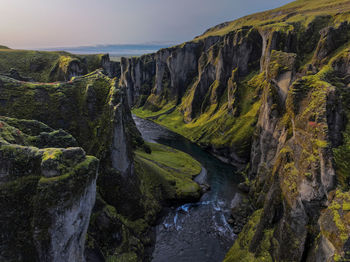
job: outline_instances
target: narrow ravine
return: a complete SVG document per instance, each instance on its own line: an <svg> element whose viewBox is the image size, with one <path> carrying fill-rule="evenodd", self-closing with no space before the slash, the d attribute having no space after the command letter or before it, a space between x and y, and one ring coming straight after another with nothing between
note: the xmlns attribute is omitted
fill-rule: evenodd
<svg viewBox="0 0 350 262"><path fill-rule="evenodd" d="M189 203L173 209L165 216L156 228L156 241L152 261L156 262L167 261L171 262L174 261L209 262L222 261L226 253L231 246L236 237L227 221L230 215L230 207L238 191L237 186L241 179L233 167L220 161L210 154L180 135L176 134L153 122L133 116L134 120L144 139L149 142L155 142L169 146L183 151L189 154L202 164L202 172L198 179L205 179L205 182L210 185L211 190L204 194L199 203Z"/></svg>

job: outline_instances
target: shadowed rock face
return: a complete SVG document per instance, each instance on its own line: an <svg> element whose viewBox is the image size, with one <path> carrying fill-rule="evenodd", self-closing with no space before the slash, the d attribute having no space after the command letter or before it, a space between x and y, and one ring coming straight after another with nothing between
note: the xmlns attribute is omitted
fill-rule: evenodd
<svg viewBox="0 0 350 262"><path fill-rule="evenodd" d="M94 157L86 156L83 149L75 147L65 149L53 147L70 146L75 146L76 142L72 136L62 130L58 136L51 128L39 122L0 117L0 161L1 165L0 186L0 206L5 211L0 214L1 226L0 259L4 261L21 261L25 260L36 261L85 261L84 252L85 238L96 196L96 181L99 161ZM51 140L49 145L45 145L46 136L55 136L56 144ZM41 149L32 146L41 144Z"/></svg>
<svg viewBox="0 0 350 262"><path fill-rule="evenodd" d="M2 77L1 101L7 101L1 105L0 115L14 116L19 118L38 119L56 128L63 128L57 131L36 124L35 129L27 127L14 121L10 123L27 131L35 130L35 137L30 137L31 145L42 147L71 147L82 146L86 152L97 157L101 161L99 178L97 184L99 191L99 201L104 208L108 207L127 219L137 219L144 216L144 210L140 202L141 196L138 178L135 174L133 167L133 148L143 143L132 119L123 91L117 88L114 80L107 77L100 71L85 76L76 78L69 82L45 84L21 82L7 77ZM48 193L51 189L50 184L40 184L37 190L39 195L37 202L42 208L34 211L38 213L38 217L34 222L35 226L34 231L35 240L41 251L38 255L42 261L54 260L59 261L78 261L83 260L83 255L86 231L96 192L96 173L97 165L95 165L95 180L85 187L79 198L68 206L60 202L62 198L70 199L76 190L75 188L57 188L57 199L47 199ZM55 180L71 170L61 170L61 163L55 159L49 158L41 164L40 172L48 180ZM108 219L112 221L106 228L94 228L93 231L101 235L113 232L112 235L122 234L121 230L127 232L128 228L114 228L114 223L120 223L120 217L107 215ZM63 157L68 156L83 158L81 150L71 148L67 151L62 151ZM99 238L98 247L109 248L109 243L103 238ZM75 242L70 246L60 245L53 251L52 246L65 241ZM95 211L92 224L106 214ZM50 229L54 238L49 242L44 232ZM51 216L52 225L47 225L46 216ZM73 133L76 139L69 135L63 129ZM112 242L111 248L116 248L116 242ZM123 241L128 241L128 236L123 237ZM73 255L81 258L71 259ZM74 186L74 181L68 184ZM81 235L71 235L77 232ZM90 246L96 244L90 241ZM40 225L46 226L41 230Z"/></svg>

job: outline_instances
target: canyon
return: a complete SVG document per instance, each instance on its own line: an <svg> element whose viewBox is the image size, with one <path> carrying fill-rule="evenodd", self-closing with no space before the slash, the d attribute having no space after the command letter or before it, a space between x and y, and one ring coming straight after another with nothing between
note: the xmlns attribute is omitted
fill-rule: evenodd
<svg viewBox="0 0 350 262"><path fill-rule="evenodd" d="M153 252L165 257L157 243L157 232L165 234L158 221L177 211L186 212L187 204L202 203L212 183L195 182L204 165L191 156L158 141L148 141L135 124L135 117L146 119L185 137L221 161L235 168L233 192L241 200L229 203L230 211L224 221L229 221L236 234L230 235L233 245L228 251L223 261L350 261L350 114L350 45L350 1L298 0L280 8L248 16L213 27L191 41L139 57L122 58L120 63L110 61L108 55L75 56L68 53L23 51L0 47L0 204L6 212L0 214L1 227L0 260L11 261L151 261ZM224 201L232 202L234 195Z"/></svg>

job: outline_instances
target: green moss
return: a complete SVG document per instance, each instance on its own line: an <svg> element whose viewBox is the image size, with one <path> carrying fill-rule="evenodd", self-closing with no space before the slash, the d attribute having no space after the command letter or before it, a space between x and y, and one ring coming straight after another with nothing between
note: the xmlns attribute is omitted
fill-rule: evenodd
<svg viewBox="0 0 350 262"><path fill-rule="evenodd" d="M321 231L324 236L332 243L335 248L335 256L340 258L344 255L342 251L343 251L344 245L349 238L350 230L350 195L348 191L341 191L339 189L329 194L334 198L330 204L327 209L323 210L320 219Z"/></svg>
<svg viewBox="0 0 350 262"><path fill-rule="evenodd" d="M269 79L274 79L283 73L287 71L293 71L294 67L294 62L296 58L296 54L291 54L275 50L272 50L270 57L270 62L267 70Z"/></svg>
<svg viewBox="0 0 350 262"><path fill-rule="evenodd" d="M7 74L13 68L17 70L22 77L29 77L40 82L48 82L52 81L65 80L63 75L59 71L63 73L67 72L68 66L72 61L80 62L82 69L86 68L85 73L95 70L101 67L101 55L95 55L83 56L73 55L66 52L56 52L34 51L24 50L6 49L0 48L0 74ZM89 65L87 69L86 63Z"/></svg>
<svg viewBox="0 0 350 262"><path fill-rule="evenodd" d="M17 136L16 139L7 139L7 143L0 143L0 156L1 162L5 164L5 168L1 178L0 189L0 207L7 211L0 214L2 236L0 240L5 250L1 256L7 261L23 261L23 256L29 261L36 260L37 256L34 240L38 241L45 240L45 244L51 238L48 229L52 224L52 211L64 207L70 208L74 201L79 200L96 175L98 163L97 159L93 157L88 157L82 160L80 154L70 154L69 159L62 153L64 149L51 148L41 150L35 147L31 147L29 142L28 135L23 132L19 129L12 127L9 123L24 127L26 132L33 126L32 134L37 133L35 127L46 130L51 131L50 128L41 123L33 121L27 121L11 118L1 117L0 126L0 137L6 133L6 129L14 130ZM59 165L59 169L63 169L61 165L70 172L54 178L44 178L43 163L53 161ZM24 145L12 144L19 141L25 141Z"/></svg>
<svg viewBox="0 0 350 262"><path fill-rule="evenodd" d="M112 109L110 105L111 101L119 96L115 87L115 81L103 75L99 70L89 75L81 77L76 77L72 82L68 83L47 84L27 83L11 80L7 78L2 78L5 87L0 96L1 101L8 101L6 106L0 106L0 114L14 117L22 119L35 119L40 120L55 128L64 128L77 139L78 144L84 148L88 154L92 154L101 159L106 152L107 143L109 143L112 130ZM16 100L12 102L12 96L16 96ZM103 133L103 140L99 135Z"/></svg>
<svg viewBox="0 0 350 262"><path fill-rule="evenodd" d="M248 222L244 227L242 231L239 235L234 244L225 257L224 262L228 262L241 261L245 262L256 261L273 261L269 253L271 246L270 239L272 238L273 230L268 230L264 232L264 237L259 246L259 251L255 254L249 251L249 247L250 243L253 238L262 214L263 210L261 209L254 212L250 218Z"/></svg>
<svg viewBox="0 0 350 262"><path fill-rule="evenodd" d="M161 110L157 111L148 110L143 108L142 107L133 109L133 113L138 116L142 118L152 118L159 117L159 116L164 114L175 107L175 104L171 103L169 103L165 105Z"/></svg>
<svg viewBox="0 0 350 262"><path fill-rule="evenodd" d="M173 201L177 200L195 198L199 197L200 193L200 188L198 184L192 181L193 178L201 172L201 165L188 155L182 152L162 145L149 143L152 152L149 154L141 150L135 152L137 157L136 160L140 167L153 178L143 178L151 181L151 183L162 187L166 193L165 196L159 196Z"/></svg>
<svg viewBox="0 0 350 262"><path fill-rule="evenodd" d="M53 148L45 150L43 154L42 161L53 160L59 160L61 158L62 154L62 150L56 148Z"/></svg>

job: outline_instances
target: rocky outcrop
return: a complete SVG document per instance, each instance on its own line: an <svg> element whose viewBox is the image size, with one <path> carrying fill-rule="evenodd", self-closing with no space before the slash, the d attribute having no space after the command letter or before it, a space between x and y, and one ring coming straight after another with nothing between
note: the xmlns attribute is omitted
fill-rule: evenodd
<svg viewBox="0 0 350 262"><path fill-rule="evenodd" d="M110 59L109 54L104 54L106 55L102 55L101 60L101 66L106 74L111 78L118 77L116 78L120 78L121 70L120 62L112 61Z"/></svg>
<svg viewBox="0 0 350 262"><path fill-rule="evenodd" d="M0 205L3 211L0 216L1 223L0 260L8 261L85 261L84 254L85 238L89 223L91 212L95 202L97 173L99 161L94 157L86 156L83 149L75 147L64 149L59 147L63 146L67 147L76 145L75 139L61 129L60 134L40 122L0 117L0 161L1 165L0 180ZM50 144L45 144L48 135L56 138L50 141Z"/></svg>
<svg viewBox="0 0 350 262"><path fill-rule="evenodd" d="M7 49L0 49L0 74L5 75L18 80L25 81L50 82L63 81L68 81L73 77L87 74L101 68L104 70L105 74L112 78L120 76L120 69L119 62L110 61L109 54L85 55L75 55L65 52L48 52Z"/></svg>

